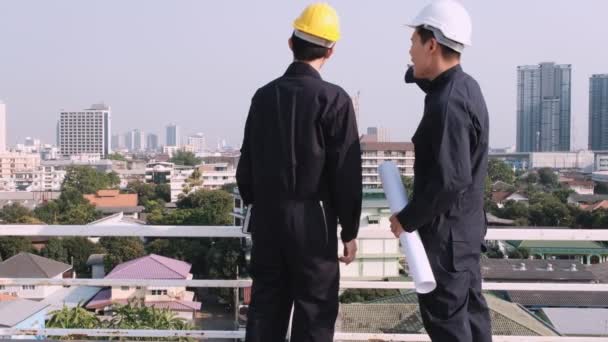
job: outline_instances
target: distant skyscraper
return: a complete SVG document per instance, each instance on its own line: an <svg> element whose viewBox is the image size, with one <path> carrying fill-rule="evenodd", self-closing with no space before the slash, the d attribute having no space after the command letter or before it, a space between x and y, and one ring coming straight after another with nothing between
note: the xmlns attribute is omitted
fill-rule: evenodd
<svg viewBox="0 0 608 342"><path fill-rule="evenodd" d="M134 145L133 147L134 151L144 151L146 148L146 140L145 133L141 130L137 129L133 131L134 133Z"/></svg>
<svg viewBox="0 0 608 342"><path fill-rule="evenodd" d="M6 106L4 102L0 101L0 153L6 151L6 142L7 138L6 129Z"/></svg>
<svg viewBox="0 0 608 342"><path fill-rule="evenodd" d="M102 156L106 156L111 153L111 112L110 108L104 104L97 104L88 109L77 111L61 111L58 126L58 145L62 155L67 156L87 153L98 154Z"/></svg>
<svg viewBox="0 0 608 342"><path fill-rule="evenodd" d="M608 74L594 75L590 78L589 101L589 150L608 150Z"/></svg>
<svg viewBox="0 0 608 342"><path fill-rule="evenodd" d="M197 133L196 135L190 136L188 137L187 141L187 145L188 145L192 146L196 154L197 153L201 153L205 152L206 148L206 140L203 134L201 133Z"/></svg>
<svg viewBox="0 0 608 342"><path fill-rule="evenodd" d="M147 150L152 151L157 151L159 147L159 140L158 135L154 134L148 134L147 137Z"/></svg>
<svg viewBox="0 0 608 342"><path fill-rule="evenodd" d="M166 127L166 146L180 146L180 144L179 127L175 124L171 124Z"/></svg>
<svg viewBox="0 0 608 342"><path fill-rule="evenodd" d="M113 134L111 140L111 146L112 150L117 151L115 150L121 149L120 142L121 139L119 138L122 137L118 134Z"/></svg>
<svg viewBox="0 0 608 342"><path fill-rule="evenodd" d="M517 152L570 151L571 89L571 65L557 65L553 63L542 63L538 66L518 66L517 123Z"/></svg>
<svg viewBox="0 0 608 342"><path fill-rule="evenodd" d="M125 142L124 147L129 151L133 151L135 143L134 140L135 142L134 132L132 131L128 131L124 136L124 140Z"/></svg>

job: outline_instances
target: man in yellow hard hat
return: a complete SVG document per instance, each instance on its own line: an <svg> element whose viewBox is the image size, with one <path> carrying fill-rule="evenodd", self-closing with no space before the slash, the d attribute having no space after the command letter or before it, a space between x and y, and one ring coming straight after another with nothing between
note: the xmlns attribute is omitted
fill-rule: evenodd
<svg viewBox="0 0 608 342"><path fill-rule="evenodd" d="M237 171L238 188L245 204L252 205L249 223L253 242L251 257L252 297L249 309L246 336L248 342L284 342L293 306L292 342L333 342L334 327L338 312L339 260L347 264L354 260L357 248L355 240L359 227L362 193L361 154L354 109L349 95L340 87L322 80L319 71L333 53L334 44L340 39L338 15L328 4L318 3L309 6L294 22L294 30L289 42L294 58L284 75L259 89L254 95L245 127L241 156ZM339 236L344 244L344 255L338 258L338 219L342 228Z"/></svg>

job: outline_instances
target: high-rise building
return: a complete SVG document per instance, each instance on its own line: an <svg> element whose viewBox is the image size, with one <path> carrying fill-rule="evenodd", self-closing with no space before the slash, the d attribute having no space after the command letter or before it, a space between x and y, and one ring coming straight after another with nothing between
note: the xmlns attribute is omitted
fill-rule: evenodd
<svg viewBox="0 0 608 342"><path fill-rule="evenodd" d="M159 139L157 134L148 134L147 137L147 150L150 151L157 151L159 147Z"/></svg>
<svg viewBox="0 0 608 342"><path fill-rule="evenodd" d="M101 156L106 156L111 153L111 112L110 107L103 104L95 104L89 109L78 111L61 111L58 126L58 145L62 155L66 156L82 154L98 154Z"/></svg>
<svg viewBox="0 0 608 342"><path fill-rule="evenodd" d="M7 139L6 130L6 106L4 102L0 101L0 153L5 152L6 150L6 144Z"/></svg>
<svg viewBox="0 0 608 342"><path fill-rule="evenodd" d="M558 65L554 63L541 63L540 65L518 66L517 120L517 152L535 152L570 151L571 103L571 65Z"/></svg>
<svg viewBox="0 0 608 342"><path fill-rule="evenodd" d="M111 140L111 149L115 151L120 149L124 147L124 146L121 145L121 139L123 143L124 141L124 137L123 137L119 134L113 134Z"/></svg>
<svg viewBox="0 0 608 342"><path fill-rule="evenodd" d="M608 74L598 74L593 76L590 78L589 101L589 150L608 150Z"/></svg>
<svg viewBox="0 0 608 342"><path fill-rule="evenodd" d="M189 145L193 147L195 153L204 153L206 149L206 139L202 133L198 133L196 134L188 137L187 140L187 145Z"/></svg>
<svg viewBox="0 0 608 342"><path fill-rule="evenodd" d="M133 150L136 151L144 151L146 148L146 138L145 134L142 130L136 129L133 131L134 139L134 143Z"/></svg>
<svg viewBox="0 0 608 342"><path fill-rule="evenodd" d="M171 124L166 127L166 146L180 146L180 142L179 127L175 124Z"/></svg>

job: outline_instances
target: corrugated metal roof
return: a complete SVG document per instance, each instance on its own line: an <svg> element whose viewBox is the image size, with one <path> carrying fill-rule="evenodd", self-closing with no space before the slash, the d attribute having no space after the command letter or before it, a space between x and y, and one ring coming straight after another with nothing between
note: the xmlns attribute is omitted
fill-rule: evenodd
<svg viewBox="0 0 608 342"><path fill-rule="evenodd" d="M543 308L543 312L558 332L565 335L608 336L608 309L590 308Z"/></svg>
<svg viewBox="0 0 608 342"><path fill-rule="evenodd" d="M153 254L146 256L126 262L115 267L105 278L108 279L185 279L189 278L191 265L186 262Z"/></svg>
<svg viewBox="0 0 608 342"><path fill-rule="evenodd" d="M0 326L5 327L13 327L26 319L45 309L48 305L44 303L23 299L20 299L12 301L0 302Z"/></svg>
<svg viewBox="0 0 608 342"><path fill-rule="evenodd" d="M42 257L29 253L22 252L8 259L0 264L0 277L11 278L52 278L64 273L73 268L70 265L50 259Z"/></svg>

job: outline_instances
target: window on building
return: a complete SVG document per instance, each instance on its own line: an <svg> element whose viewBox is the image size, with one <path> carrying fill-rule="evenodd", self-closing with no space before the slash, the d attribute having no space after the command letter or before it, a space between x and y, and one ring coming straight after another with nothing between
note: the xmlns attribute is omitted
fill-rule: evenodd
<svg viewBox="0 0 608 342"><path fill-rule="evenodd" d="M33 285L23 285L22 288L24 290L35 290L35 286Z"/></svg>
<svg viewBox="0 0 608 342"><path fill-rule="evenodd" d="M127 291L131 289L130 288L129 286L121 286L121 290L123 291Z"/></svg>
<svg viewBox="0 0 608 342"><path fill-rule="evenodd" d="M159 289L155 290L151 290L151 294L154 296L168 295L167 294L167 290L162 290Z"/></svg>

